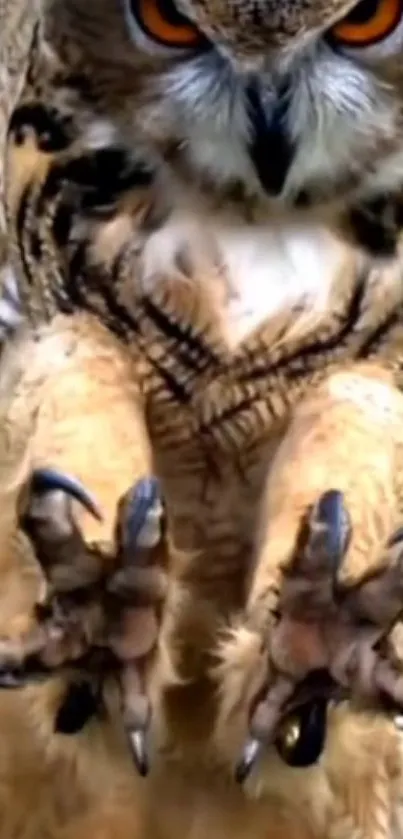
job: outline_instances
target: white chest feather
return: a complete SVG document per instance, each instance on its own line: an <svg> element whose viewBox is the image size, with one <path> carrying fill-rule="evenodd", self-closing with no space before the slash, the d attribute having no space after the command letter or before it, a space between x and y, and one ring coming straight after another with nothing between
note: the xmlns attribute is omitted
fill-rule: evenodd
<svg viewBox="0 0 403 839"><path fill-rule="evenodd" d="M188 213L175 215L165 227L151 236L145 250L145 276L151 278L163 274L182 246L191 241L204 260L203 277L209 276L205 268L206 254L211 253L211 243L223 268L224 279L218 280L212 271L213 282L222 284L216 295L229 344L234 347L247 337L254 329L286 307L300 303L304 307L320 312L326 309L330 289L345 253L344 248L326 231L316 226L273 227L265 225L230 224L219 218L201 218Z"/></svg>
<svg viewBox="0 0 403 839"><path fill-rule="evenodd" d="M220 229L217 235L220 250L226 267L230 292L227 307L234 343L241 341L253 330L285 307L299 303L319 311L325 310L331 285L341 256L338 246L325 231L314 228L275 229L268 227L247 227L242 230Z"/></svg>

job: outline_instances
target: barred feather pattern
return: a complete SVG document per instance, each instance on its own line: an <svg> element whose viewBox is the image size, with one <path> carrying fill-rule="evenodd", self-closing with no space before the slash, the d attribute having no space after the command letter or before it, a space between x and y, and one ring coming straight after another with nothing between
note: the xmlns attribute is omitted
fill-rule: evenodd
<svg viewBox="0 0 403 839"><path fill-rule="evenodd" d="M285 769L267 795L263 766L256 797L232 788L226 775L247 732L247 692L254 683L254 660L241 649L251 625L257 638L257 664L262 664L262 639L290 552L275 552L265 529L276 519L264 502L268 476L281 483L277 456L304 399L324 399L315 416L322 448L317 459L285 458L290 472L281 491L281 503L288 506L281 533L289 534L309 504L293 500L293 489L325 454L336 452L330 420L340 373L359 378L358 399L367 399L365 411L347 399L346 421L359 415L360 451L371 455L371 432L380 381L398 405L382 428L382 442L391 439L401 464L402 442L395 419L401 408L395 388L403 386L403 284L400 258L379 268L369 259L348 249L333 279L325 312L313 312L309 302L292 304L257 327L245 341L230 347L215 296L226 279L216 240L192 228L186 238L169 239L176 222L172 185L141 145L126 141L127 124L111 119L110 102L94 104L76 73L39 40L32 49L25 85L11 119L7 161L10 268L4 268L4 291L0 306L0 329L17 333L4 366L0 398L0 462L3 466L2 499L14 526L16 490L26 482L31 467L51 461L95 488L107 513L102 524L79 518L88 544L113 544L116 504L136 477L158 472L166 499L172 551L169 589L149 685L155 711L156 777L138 786L114 721L96 720L93 728L67 745L53 735L51 713L59 690L28 695L33 737L49 759L71 766L77 790L91 802L95 832L112 839L122 818L122 837L203 836L210 817L213 836L258 839L307 836L311 839L392 839L398 792L385 758L363 786L365 813L355 797L337 791L325 825L316 821L315 791L332 785L318 768L318 787ZM403 484L398 474L371 484L353 447L346 444L346 491L355 473L351 507L357 510L358 532L365 549L350 555L344 570L355 584L366 573L360 558L371 555L374 570L383 561L378 540L403 512ZM4 467L6 448L20 451L23 412L32 421L23 457ZM78 825L48 834L54 839L87 836L87 817ZM225 725L235 715L234 732L217 739L217 719ZM94 791L111 794L97 820ZM304 806L304 833L293 808L295 792ZM36 838L44 836L45 806L39 812ZM158 233L174 244L163 251L152 239ZM56 776L49 796L51 809L60 792ZM230 645L225 644L228 623L235 626ZM233 712L240 690L241 721ZM383 738L383 716L376 731ZM17 793L6 806L16 807ZM263 553L256 535L262 532Z"/></svg>

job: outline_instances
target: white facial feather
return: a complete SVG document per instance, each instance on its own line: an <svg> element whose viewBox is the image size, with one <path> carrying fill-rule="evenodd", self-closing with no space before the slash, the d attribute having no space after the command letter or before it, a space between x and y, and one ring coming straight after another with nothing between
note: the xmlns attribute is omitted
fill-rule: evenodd
<svg viewBox="0 0 403 839"><path fill-rule="evenodd" d="M286 74L288 107L285 121L290 139L294 146L294 157L284 185L281 197L289 202L299 191L313 189L327 198L333 184L337 199L353 176L360 176L358 194L369 198L372 191L391 188L391 177L400 176L400 153L396 156L396 148L400 141L403 152L403 141L400 126L403 105L392 86L379 76L368 62L359 61L355 55L342 55L321 39L305 33L298 50L293 42L290 50L265 63L261 73L255 73L254 77L261 91L268 125L276 104L277 90ZM248 144L251 138L251 125L245 98L245 87L250 74L241 71L215 51L176 64L159 79L161 117L175 129L180 125L181 147L195 171L214 179L218 186L237 179L258 195L261 191L249 154Z"/></svg>

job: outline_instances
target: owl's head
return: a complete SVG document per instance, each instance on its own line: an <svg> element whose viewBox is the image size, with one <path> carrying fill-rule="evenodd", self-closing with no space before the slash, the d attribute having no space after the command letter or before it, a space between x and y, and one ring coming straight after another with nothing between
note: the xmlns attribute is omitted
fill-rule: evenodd
<svg viewBox="0 0 403 839"><path fill-rule="evenodd" d="M186 0L66 0L50 0L56 11L54 22L66 13L77 43L81 43L93 86L104 92L127 115L131 110L133 121L143 131L146 141L186 174L187 179L206 184L214 191L245 191L260 202L277 201L293 209L347 201L368 206L372 212L382 212L389 197L403 190L403 0Z"/></svg>

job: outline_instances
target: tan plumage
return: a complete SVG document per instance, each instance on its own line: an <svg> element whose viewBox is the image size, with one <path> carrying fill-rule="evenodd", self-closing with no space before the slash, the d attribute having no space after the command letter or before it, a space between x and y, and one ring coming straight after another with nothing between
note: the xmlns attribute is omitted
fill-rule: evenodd
<svg viewBox="0 0 403 839"><path fill-rule="evenodd" d="M360 589L359 608L385 631L395 604L390 581L399 580L399 552L385 546L401 522L403 425L401 388L402 296L400 256L380 265L319 227L317 206L308 221L290 220L291 208L280 208L287 250L300 234L317 255L325 296L319 307L300 293L270 309L270 289L281 285L281 259L276 252L276 209L254 185L251 196L210 172L178 154L176 131L184 126L168 114L169 100L155 102L146 83L148 72L158 80L162 59L145 61L129 37L119 7L108 0L49 0L33 45L24 89L11 121L6 170L11 259L28 320L3 354L0 388L0 453L2 598L0 612L3 634L14 639L13 659L18 661L26 632L37 624L31 609L38 598L52 604L70 583L74 597L80 576L84 591L101 594L80 612L78 603L68 606L80 625L63 627L69 646L39 648L45 662L60 670L59 653L68 659L97 644L111 647L128 674L138 657L152 707L151 773L145 781L136 776L123 730L131 714L140 714L129 689L121 702L112 673L103 687L107 713L93 717L78 735L54 734L54 719L74 673L68 668L45 685L0 694L2 744L0 797L5 839L80 839L92 834L105 839L166 839L210 836L215 839L310 839L401 836L401 735L383 710L358 713L347 705L329 711L328 736L321 762L311 768L291 769L270 745L244 788L231 777L245 741L258 689L274 686L279 655L273 625L287 570L295 560L295 539L310 506L328 489L342 489L353 525L353 539L337 574L355 587L372 571L385 567L379 589ZM115 529L118 503L137 480L157 474L161 481L168 525L159 542L169 583L156 650L156 623L161 617L147 552L133 590L149 586L152 603L122 605L118 631L108 611L108 585L116 569L119 534ZM95 494L105 514L100 524L78 506L71 508L87 544L73 541L58 499L29 508L31 470L50 465L76 476ZM315 645L305 644L304 615L281 649L293 674L304 675L308 658L324 659L315 631L325 623L323 610L313 628ZM34 518L37 559L47 539L51 550L46 585L17 517L26 504ZM261 285L252 318L234 306L271 268L273 276ZM300 246L296 278L305 291L316 264ZM340 228L340 207L330 182L327 206L329 229ZM307 1L289 5L291 30L315 4ZM343 611L331 603L330 627L337 640ZM393 665L401 647L395 634L387 653ZM0 646L0 664L9 666L10 644ZM219 29L235 30L217 6ZM315 3L326 27L330 4ZM359 633L361 616L352 611L352 631ZM334 3L333 15L346 12L349 3ZM360 186L366 199L369 188L364 170ZM330 648L331 665L341 649ZM245 256L247 243L258 256Z"/></svg>

